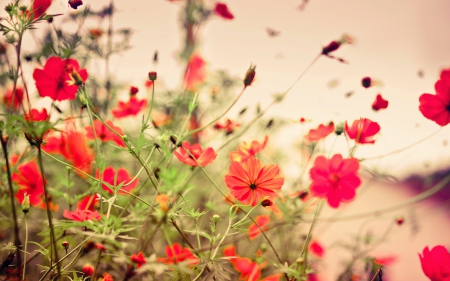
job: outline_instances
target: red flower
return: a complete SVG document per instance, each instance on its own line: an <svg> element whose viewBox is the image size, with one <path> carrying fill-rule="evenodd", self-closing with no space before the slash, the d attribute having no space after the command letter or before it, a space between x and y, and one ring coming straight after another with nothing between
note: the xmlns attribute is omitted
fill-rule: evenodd
<svg viewBox="0 0 450 281"><path fill-rule="evenodd" d="M101 215L96 211L93 211L76 209L72 212L71 213L68 209L63 212L63 216L68 219L75 221L83 222L86 221L91 221L91 222L95 220L97 221L101 219Z"/></svg>
<svg viewBox="0 0 450 281"><path fill-rule="evenodd" d="M92 276L93 273L95 269L91 264L85 264L83 267L82 271L84 275L91 276Z"/></svg>
<svg viewBox="0 0 450 281"><path fill-rule="evenodd" d="M240 126L240 124L229 119L227 119L223 124L217 121L214 127L214 128L218 130L222 130L225 131L226 135L232 134L235 128Z"/></svg>
<svg viewBox="0 0 450 281"><path fill-rule="evenodd" d="M340 202L350 202L355 196L355 189L362 183L358 175L359 163L355 158L343 159L340 154L336 154L330 159L325 158L323 155L316 158L314 166L310 171L310 174L312 181L310 188L311 195L321 198L327 198L328 203L331 207L335 208L339 207Z"/></svg>
<svg viewBox="0 0 450 281"><path fill-rule="evenodd" d="M18 167L18 172L12 174L12 181L21 187L15 195L19 203L22 204L25 194L29 195L30 205L46 210L46 206L44 193L44 189L42 180L42 176L39 171L38 165L34 162L28 162L23 164ZM49 201L51 210L58 211L59 207Z"/></svg>
<svg viewBox="0 0 450 281"><path fill-rule="evenodd" d="M440 245L434 247L430 252L428 245L423 251L423 255L419 254L419 256L424 274L432 281L450 281L450 254L444 246Z"/></svg>
<svg viewBox="0 0 450 281"><path fill-rule="evenodd" d="M128 171L124 168L120 168L116 171L113 167L109 166L104 171L102 175L103 181L109 184L114 187L118 186L123 183L122 187L118 192L118 194L123 194L128 195L124 192L122 190L130 192L137 186L139 181L137 178L132 182L130 183L132 179L130 176ZM103 189L111 194L115 193L106 184L102 184ZM96 172L96 178L99 179L99 169ZM116 177L116 173L117 173L117 179Z"/></svg>
<svg viewBox="0 0 450 281"><path fill-rule="evenodd" d="M341 45L346 44L352 44L353 42L353 38L346 34L343 34L339 40L330 42L327 46L323 47L321 54L327 56L331 57L329 54L339 49Z"/></svg>
<svg viewBox="0 0 450 281"><path fill-rule="evenodd" d="M323 246L316 240L313 240L309 245L308 249L310 253L319 258L323 258L324 254L325 254L325 250Z"/></svg>
<svg viewBox="0 0 450 281"><path fill-rule="evenodd" d="M223 256L226 257L232 257L234 258L230 258L229 261L231 263L234 265L235 261L237 261L238 257L237 259L238 256L236 252L236 247L234 244L229 246L223 249Z"/></svg>
<svg viewBox="0 0 450 281"><path fill-rule="evenodd" d="M218 2L217 2L214 10L215 14L223 18L223 19L230 20L234 19L234 15L230 12L226 4Z"/></svg>
<svg viewBox="0 0 450 281"><path fill-rule="evenodd" d="M130 88L130 96L132 96L136 95L139 91L140 90L136 87L132 86Z"/></svg>
<svg viewBox="0 0 450 281"><path fill-rule="evenodd" d="M99 202L100 196L99 198L98 194L93 194L95 195L90 195L86 196L77 203L77 209L84 210L95 211L95 208L99 206Z"/></svg>
<svg viewBox="0 0 450 281"><path fill-rule="evenodd" d="M140 100L133 96L126 102L120 101L119 100L117 107L113 109L112 108L112 113L115 118L122 118L130 116L136 116L139 112L145 108L147 104L147 100L143 99L144 100Z"/></svg>
<svg viewBox="0 0 450 281"><path fill-rule="evenodd" d="M266 196L273 198L277 197L276 191L280 190L284 182L283 178L279 177L279 167L275 164L268 165L261 167L261 162L257 159L251 156L247 161L241 162L231 162L229 172L225 177L225 183L234 197L244 203L254 206L257 204L260 199Z"/></svg>
<svg viewBox="0 0 450 281"><path fill-rule="evenodd" d="M202 167L204 167L214 161L217 155L211 147L210 147L205 150L198 144L193 144L192 147L188 141L184 141L181 147L174 151L174 155L182 162L193 167L197 167L197 162ZM194 161L195 158L198 161Z"/></svg>
<svg viewBox="0 0 450 281"><path fill-rule="evenodd" d="M82 0L69 0L68 3L71 7L71 8L76 9L83 4Z"/></svg>
<svg viewBox="0 0 450 281"><path fill-rule="evenodd" d="M387 108L389 103L388 101L383 99L380 93L376 96L376 100L373 102L372 107L373 110L378 111L378 110Z"/></svg>
<svg viewBox="0 0 450 281"><path fill-rule="evenodd" d="M356 143L364 144L369 143L373 143L376 141L371 138L380 131L380 127L378 123L374 122L369 119L365 118L361 118L360 120L355 120L350 128L346 121L345 126L345 130L347 134L350 139L354 139Z"/></svg>
<svg viewBox="0 0 450 281"><path fill-rule="evenodd" d="M419 109L424 116L425 117L435 122L440 126L444 126L450 123L450 69L446 69L441 72L440 76L440 80L435 83L435 88L436 94L434 95L425 93L421 95L419 99L420 103Z"/></svg>
<svg viewBox="0 0 450 281"><path fill-rule="evenodd" d="M248 143L244 141L243 144L238 146L238 151L234 151L230 152L229 156L231 161L239 162L243 162L254 156L265 148L267 144L268 140L268 136L265 136L265 137L262 143L259 142L255 140L250 143Z"/></svg>
<svg viewBox="0 0 450 281"><path fill-rule="evenodd" d="M75 126L73 122L67 122L65 131L60 133L60 137L53 136L49 137L46 144L42 146L43 150L49 153L59 154L61 155L74 166L80 170L88 174L92 173L92 162L94 161L95 157L93 150L89 147L86 141L84 134L75 131ZM76 170L74 171L82 177L86 176Z"/></svg>
<svg viewBox="0 0 450 281"><path fill-rule="evenodd" d="M252 281L256 281L260 278L262 266L257 263L258 262L253 262L249 259L240 257L241 258L237 258L233 265L234 265L235 269L240 273L239 280Z"/></svg>
<svg viewBox="0 0 450 281"><path fill-rule="evenodd" d="M184 84L187 90L192 91L190 92L195 92L198 87L205 82L207 73L206 70L206 63L198 53L194 53L189 60L184 77Z"/></svg>
<svg viewBox="0 0 450 281"><path fill-rule="evenodd" d="M374 263L375 263L382 266L388 266L392 264L397 261L397 256L386 256L382 257L379 257L375 258Z"/></svg>
<svg viewBox="0 0 450 281"><path fill-rule="evenodd" d="M94 120L94 125L97 138L99 138L104 142L110 141L114 141L117 145L122 147L126 147L126 146L121 138L114 133L106 126L99 120L97 119L98 120ZM123 132L121 128L113 125L112 121L109 120L105 122L109 127L115 130L118 134L123 135ZM94 132L92 126L86 126L85 128L87 132L87 135L86 133L88 139L94 140Z"/></svg>
<svg viewBox="0 0 450 281"><path fill-rule="evenodd" d="M136 255L137 254L132 254L130 258L132 262L137 264L137 268L139 268L146 263L145 257L144 256L142 252L140 252Z"/></svg>
<svg viewBox="0 0 450 281"><path fill-rule="evenodd" d="M157 262L162 262L166 264L174 264L179 263L185 261L190 265L194 265L198 263L199 259L193 255L191 251L187 248L183 248L177 243L175 243L171 246L167 246L165 251L167 256L167 258L157 258Z"/></svg>
<svg viewBox="0 0 450 281"><path fill-rule="evenodd" d="M317 142L323 139L329 135L334 132L335 128L334 124L335 123L331 122L327 125L320 124L317 129L311 129L305 137L309 142Z"/></svg>
<svg viewBox="0 0 450 281"><path fill-rule="evenodd" d="M114 281L112 276L110 274L106 273L104 273L102 277L99 279L97 280L100 281Z"/></svg>
<svg viewBox="0 0 450 281"><path fill-rule="evenodd" d="M40 111L36 109L31 109L29 113L30 114L25 115L24 117L26 121L38 122L41 121L47 121L49 118L49 116L46 109L44 108Z"/></svg>
<svg viewBox="0 0 450 281"><path fill-rule="evenodd" d="M60 101L68 99L73 100L76 96L78 89L78 84L86 81L88 76L86 69L80 69L79 64L75 59L69 59L63 60L58 57L50 57L47 61L43 69L35 69L33 73L33 77L35 80L37 89L41 97L49 97L56 101Z"/></svg>
<svg viewBox="0 0 450 281"><path fill-rule="evenodd" d="M33 3L33 8L34 16L35 18L39 18L42 14L46 12L46 11L52 3L52 0L34 0Z"/></svg>
<svg viewBox="0 0 450 281"><path fill-rule="evenodd" d="M267 230L266 226L270 221L270 217L267 215L260 215L255 218L256 223L259 225L264 232ZM247 233L249 237L250 240L253 240L258 237L260 233L260 229L258 227L255 223L252 223L249 227Z"/></svg>
<svg viewBox="0 0 450 281"><path fill-rule="evenodd" d="M3 98L3 101L7 107L11 107L12 102L13 104L13 108L17 110L22 106L23 99L24 95L24 92L22 88L18 87L16 87L16 92L14 96L14 103L13 100L13 91L12 89L7 91L7 92Z"/></svg>

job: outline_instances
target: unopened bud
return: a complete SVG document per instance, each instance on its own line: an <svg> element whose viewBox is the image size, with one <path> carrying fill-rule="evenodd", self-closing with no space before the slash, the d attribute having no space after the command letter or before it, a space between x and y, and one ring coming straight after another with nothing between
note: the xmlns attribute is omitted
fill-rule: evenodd
<svg viewBox="0 0 450 281"><path fill-rule="evenodd" d="M337 50L341 45L341 43L337 41L331 41L327 46L323 47L322 52L323 55L329 55L329 53L330 53Z"/></svg>
<svg viewBox="0 0 450 281"><path fill-rule="evenodd" d="M80 74L75 70L74 69L70 75L71 76L73 80L75 85L79 86L83 85L84 82L82 76L81 78Z"/></svg>
<svg viewBox="0 0 450 281"><path fill-rule="evenodd" d="M152 71L148 73L149 80L151 81L155 81L157 78L157 72L153 71Z"/></svg>
<svg viewBox="0 0 450 281"><path fill-rule="evenodd" d="M372 86L373 84L373 82L371 78L369 77L364 77L363 79L362 77L361 83L364 88L368 88Z"/></svg>
<svg viewBox="0 0 450 281"><path fill-rule="evenodd" d="M23 5L19 7L19 10L23 12L25 12L27 9L27 7Z"/></svg>
<svg viewBox="0 0 450 281"><path fill-rule="evenodd" d="M136 95L139 91L140 90L136 87L132 86L130 88L130 96L132 96Z"/></svg>
<svg viewBox="0 0 450 281"><path fill-rule="evenodd" d="M399 226L403 224L404 222L404 218L402 217L398 217L396 220L397 225L399 225Z"/></svg>
<svg viewBox="0 0 450 281"><path fill-rule="evenodd" d="M250 86L253 82L256 73L255 70L256 66L251 65L247 71L244 80L244 87Z"/></svg>
<svg viewBox="0 0 450 281"><path fill-rule="evenodd" d="M344 122L343 124L342 122L338 124L335 128L335 134L337 135L341 135L344 131Z"/></svg>
<svg viewBox="0 0 450 281"><path fill-rule="evenodd" d="M302 201L303 200L308 196L308 190L302 190L301 192L300 190L299 197Z"/></svg>
<svg viewBox="0 0 450 281"><path fill-rule="evenodd" d="M268 245L264 243L262 243L260 247L260 249L263 253L267 251L268 249Z"/></svg>
<svg viewBox="0 0 450 281"><path fill-rule="evenodd" d="M305 262L303 258L300 257L296 259L296 263L299 264L303 264Z"/></svg>
<svg viewBox="0 0 450 281"><path fill-rule="evenodd" d="M213 215L211 219L212 219L213 222L217 222L216 223L221 221L221 217L217 214Z"/></svg>
<svg viewBox="0 0 450 281"><path fill-rule="evenodd" d="M79 99L81 103L83 106L87 106L88 104L87 98L86 97L84 93L82 93L79 95Z"/></svg>
<svg viewBox="0 0 450 281"><path fill-rule="evenodd" d="M269 199L264 199L263 201L262 199L261 205L264 207L269 207L273 205L273 202Z"/></svg>
<svg viewBox="0 0 450 281"><path fill-rule="evenodd" d="M63 241L62 244L63 248L67 251L67 249L68 249L70 245L68 241Z"/></svg>
<svg viewBox="0 0 450 281"><path fill-rule="evenodd" d="M92 276L94 272L94 266L90 265L91 264L86 264L85 266L84 264L82 271L84 275L88 276Z"/></svg>
<svg viewBox="0 0 450 281"><path fill-rule="evenodd" d="M54 18L54 17L50 15L48 16L47 17L47 21L48 23L52 23Z"/></svg>
<svg viewBox="0 0 450 281"><path fill-rule="evenodd" d="M24 197L21 205L22 209L22 212L26 214L27 213L29 212L30 206L30 201L29 196L26 192L24 195Z"/></svg>

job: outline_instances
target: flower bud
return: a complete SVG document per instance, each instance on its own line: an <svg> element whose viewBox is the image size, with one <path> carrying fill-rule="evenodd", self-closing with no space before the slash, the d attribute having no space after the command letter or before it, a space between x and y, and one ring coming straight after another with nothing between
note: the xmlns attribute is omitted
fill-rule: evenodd
<svg viewBox="0 0 450 281"><path fill-rule="evenodd" d="M30 206L30 201L29 196L26 192L24 195L24 197L21 205L22 209L22 212L26 214L27 213L29 212Z"/></svg>
<svg viewBox="0 0 450 281"><path fill-rule="evenodd" d="M92 276L94 272L94 266L93 266L89 264L85 264L83 267L82 271L84 275L88 276Z"/></svg>
<svg viewBox="0 0 450 281"><path fill-rule="evenodd" d="M152 71L148 73L149 80L154 81L157 79L157 72L153 71Z"/></svg>
<svg viewBox="0 0 450 281"><path fill-rule="evenodd" d="M397 218L396 219L397 226L398 224L399 226L403 224L404 222L404 218L402 217L399 217Z"/></svg>
<svg viewBox="0 0 450 281"><path fill-rule="evenodd" d="M303 200L308 196L308 190L302 190L301 192L300 190L299 197L302 201Z"/></svg>
<svg viewBox="0 0 450 281"><path fill-rule="evenodd" d="M364 77L363 79L362 77L361 83L364 88L368 88L372 86L374 84L372 84L373 82L371 78L369 77Z"/></svg>
<svg viewBox="0 0 450 281"><path fill-rule="evenodd" d="M68 249L70 245L68 241L63 241L62 244L63 248L67 251L67 249Z"/></svg>
<svg viewBox="0 0 450 281"><path fill-rule="evenodd" d="M323 47L321 55L329 55L329 53L330 53L337 50L341 45L341 43L337 41L331 41L327 46Z"/></svg>
<svg viewBox="0 0 450 281"><path fill-rule="evenodd" d="M213 222L217 222L216 223L221 221L221 217L217 214L213 215L211 219L212 219Z"/></svg>
<svg viewBox="0 0 450 281"><path fill-rule="evenodd" d="M262 243L260 247L260 249L263 253L267 251L268 249L268 245L266 243Z"/></svg>
<svg viewBox="0 0 450 281"><path fill-rule="evenodd" d="M132 86L130 88L130 96L132 96L136 95L139 91L140 90L136 87Z"/></svg>
<svg viewBox="0 0 450 281"><path fill-rule="evenodd" d="M244 87L250 86L253 82L256 73L255 70L256 66L251 65L247 71L244 80Z"/></svg>
<svg viewBox="0 0 450 281"><path fill-rule="evenodd" d="M262 199L261 205L264 207L269 207L273 205L273 202L269 199L264 199L263 201Z"/></svg>
<svg viewBox="0 0 450 281"><path fill-rule="evenodd" d="M27 9L27 7L23 5L22 4L19 8L20 11L25 12Z"/></svg>
<svg viewBox="0 0 450 281"><path fill-rule="evenodd" d="M302 258L300 257L296 259L296 263L298 264L302 264L306 261Z"/></svg>
<svg viewBox="0 0 450 281"><path fill-rule="evenodd" d="M344 122L343 124L342 122L338 124L335 128L335 134L337 135L341 135L344 131Z"/></svg>
<svg viewBox="0 0 450 281"><path fill-rule="evenodd" d="M69 0L68 3L71 7L71 8L76 9L83 4L82 0Z"/></svg>
<svg viewBox="0 0 450 281"><path fill-rule="evenodd" d="M48 15L47 17L47 21L48 23L52 23L54 18L52 15Z"/></svg>

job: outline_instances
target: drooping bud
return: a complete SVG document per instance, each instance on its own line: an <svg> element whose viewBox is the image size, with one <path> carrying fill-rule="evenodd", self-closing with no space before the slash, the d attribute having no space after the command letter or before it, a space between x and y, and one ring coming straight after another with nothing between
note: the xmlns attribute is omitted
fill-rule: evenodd
<svg viewBox="0 0 450 281"><path fill-rule="evenodd" d="M153 71L152 71L148 73L149 80L154 81L157 79L157 72Z"/></svg>
<svg viewBox="0 0 450 281"><path fill-rule="evenodd" d="M322 50L321 54L327 56L329 56L330 53L335 51L339 49L341 45L346 44L352 44L354 40L353 39L352 37L347 34L343 34L339 40L336 40L331 42L326 46L322 48Z"/></svg>
<svg viewBox="0 0 450 281"><path fill-rule="evenodd" d="M342 122L338 124L335 128L335 134L337 135L341 135L344 131L344 122L343 124Z"/></svg>
<svg viewBox="0 0 450 281"><path fill-rule="evenodd" d="M255 70L256 66L251 65L247 71L244 80L244 87L250 86L253 82L256 74Z"/></svg>
<svg viewBox="0 0 450 281"><path fill-rule="evenodd" d="M29 212L30 206L30 201L29 196L26 192L24 195L24 197L21 205L22 209L22 212L26 214L27 213Z"/></svg>
<svg viewBox="0 0 450 281"><path fill-rule="evenodd" d="M273 202L269 199L264 199L263 201L262 199L261 205L264 207L269 207L273 205Z"/></svg>

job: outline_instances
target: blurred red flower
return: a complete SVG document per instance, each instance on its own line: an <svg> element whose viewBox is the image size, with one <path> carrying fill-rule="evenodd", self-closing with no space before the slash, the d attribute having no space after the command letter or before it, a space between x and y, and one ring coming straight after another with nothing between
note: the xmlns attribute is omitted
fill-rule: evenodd
<svg viewBox="0 0 450 281"><path fill-rule="evenodd" d="M122 101L119 101L117 107L113 109L112 108L112 113L115 118L122 118L130 116L136 116L139 112L145 108L147 104L147 100L143 99L144 100L140 100L133 96L126 102Z"/></svg>
<svg viewBox="0 0 450 281"><path fill-rule="evenodd" d="M392 256L388 256L378 257L374 259L374 263L375 263L382 266L387 266L391 265L397 261L397 256L391 255Z"/></svg>
<svg viewBox="0 0 450 281"><path fill-rule="evenodd" d="M376 98L372 105L372 109L376 111L380 110L381 109L386 109L388 106L389 102L382 97L381 94L377 94Z"/></svg>
<svg viewBox="0 0 450 281"><path fill-rule="evenodd" d="M117 145L122 147L126 147L121 137L120 137L111 131L108 127L103 124L100 120L96 119L95 121L94 119L94 125L97 138L101 139L101 141L105 142L110 141L114 141ZM123 135L123 131L120 127L114 126L113 122L107 119L106 123L109 127L115 130L118 134ZM88 139L94 140L94 132L92 126L91 127L90 125L85 127L87 133L86 135Z"/></svg>
<svg viewBox="0 0 450 281"><path fill-rule="evenodd" d="M137 268L139 268L146 263L145 256L144 258L143 252L139 252L138 254L132 254L130 258L133 263L137 264Z"/></svg>
<svg viewBox="0 0 450 281"><path fill-rule="evenodd" d="M246 258L240 257L235 260L234 264L233 264L236 270L240 273L239 280L252 281L257 281L261 276L261 271L262 267L256 262L252 262L250 259Z"/></svg>
<svg viewBox="0 0 450 281"><path fill-rule="evenodd" d="M88 276L92 276L93 273L95 269L93 265L89 264L85 264L82 269L83 274Z"/></svg>
<svg viewBox="0 0 450 281"><path fill-rule="evenodd" d="M24 94L24 92L22 88L18 87L16 87L16 92L14 96L13 93L13 89L7 91L7 92L3 98L3 101L6 106L9 107L12 105L14 109L19 110L22 105ZM14 103L13 100L13 95L14 97Z"/></svg>
<svg viewBox="0 0 450 281"><path fill-rule="evenodd" d="M107 273L103 273L103 276L99 279L97 280L100 281L114 281L113 277L109 274Z"/></svg>
<svg viewBox="0 0 450 281"><path fill-rule="evenodd" d="M316 240L312 240L310 244L309 243L308 251L315 256L319 258L323 258L324 254L325 254L325 250L323 246Z"/></svg>
<svg viewBox="0 0 450 281"><path fill-rule="evenodd" d="M236 247L233 243L232 245L228 246L223 249L223 256L226 257L232 257L234 258L230 258L229 261L231 264L232 262L233 266L236 260L237 262L238 256L236 252Z"/></svg>
<svg viewBox="0 0 450 281"><path fill-rule="evenodd" d="M226 4L218 2L217 2L214 10L215 14L223 18L223 19L230 20L234 19L234 15L230 12Z"/></svg>
<svg viewBox="0 0 450 281"><path fill-rule="evenodd" d="M179 243L175 243L171 246L167 246L165 251L167 256L167 258L157 258L157 262L162 262L166 264L174 264L179 263L185 261L190 265L194 265L198 263L199 263L199 259L195 256L192 253L188 248L182 248Z"/></svg>
<svg viewBox="0 0 450 281"><path fill-rule="evenodd" d="M215 129L225 131L226 135L232 134L235 128L240 126L240 124L229 119L226 119L224 123L216 122L216 124L214 126Z"/></svg>
<svg viewBox="0 0 450 281"><path fill-rule="evenodd" d="M72 121L67 122L65 131L61 132L59 137L52 135L54 136L49 137L46 143L41 148L48 153L61 155L74 166L80 170L90 175L92 171L92 163L95 158L94 152L87 143L84 134L76 131L75 125ZM81 177L84 178L85 176L77 170L74 171Z"/></svg>
<svg viewBox="0 0 450 281"><path fill-rule="evenodd" d="M43 121L47 121L49 118L49 116L46 109L44 108L40 111L36 109L31 109L28 114L24 116L25 120L28 121L36 122Z"/></svg>
<svg viewBox="0 0 450 281"><path fill-rule="evenodd" d="M206 67L206 63L199 53L194 53L189 60L184 77L184 84L187 90L192 91L190 92L195 92L200 85L203 84L206 79L207 74Z"/></svg>
<svg viewBox="0 0 450 281"><path fill-rule="evenodd" d="M69 0L68 3L69 4L71 8L76 9L83 4L82 0Z"/></svg>
<svg viewBox="0 0 450 281"><path fill-rule="evenodd" d="M43 179L41 174L39 171L38 165L34 162L28 162L23 164L18 167L18 171L12 174L12 181L20 187L18 191L15 196L19 203L22 204L25 194L29 195L30 204L35 207L46 210L46 206L44 194ZM51 210L58 212L59 206L49 202ZM44 179L45 183L48 182Z"/></svg>
<svg viewBox="0 0 450 281"><path fill-rule="evenodd" d="M268 140L268 136L265 136L263 142L261 143L255 140L254 140L250 143L248 143L244 141L243 144L239 145L237 151L234 151L230 152L229 156L231 161L240 162L244 162L250 158L255 156L255 155L261 151L266 147Z"/></svg>
<svg viewBox="0 0 450 281"><path fill-rule="evenodd" d="M40 17L42 14L46 12L46 11L52 3L52 0L34 0L33 3L33 7L34 17L35 19Z"/></svg>
<svg viewBox="0 0 450 281"><path fill-rule="evenodd" d="M95 209L95 208L99 206L99 200L100 198L97 193L92 195L88 195L86 196L77 203L77 209L84 210L88 210L93 212Z"/></svg>
<svg viewBox="0 0 450 281"><path fill-rule="evenodd" d="M280 171L278 165L274 164L262 166L260 161L252 156L247 161L241 162L233 162L230 164L229 173L225 177L225 183L234 197L242 202L242 203L254 206L259 202L259 200L266 196L273 198L277 197L276 191L280 190L284 182L284 179L278 176Z"/></svg>
<svg viewBox="0 0 450 281"><path fill-rule="evenodd" d="M380 127L378 123L374 122L369 119L365 118L361 118L360 120L355 120L350 128L345 121L345 131L350 139L354 139L356 143L364 144L369 143L374 144L375 140L371 138L380 131Z"/></svg>
<svg viewBox="0 0 450 281"><path fill-rule="evenodd" d="M131 183L132 177L130 177L129 172L124 168L120 168L116 171L112 166L108 166L103 172L102 176L102 180L107 183L114 187L118 186L123 183L122 187L118 190L118 194L129 195L123 191L131 192L138 185L139 181L137 178ZM102 183L102 188L109 193L112 194L114 193L108 185ZM99 179L99 169L96 172L96 178Z"/></svg>
<svg viewBox="0 0 450 281"><path fill-rule="evenodd" d="M331 122L327 125L320 124L317 129L311 129L305 137L309 142L317 142L325 138L329 135L334 132L335 128L335 126L333 122Z"/></svg>
<svg viewBox="0 0 450 281"><path fill-rule="evenodd" d="M436 246L430 251L428 247L424 248L422 254L419 254L419 256L424 274L432 281L450 281L450 254L443 245Z"/></svg>
<svg viewBox="0 0 450 281"><path fill-rule="evenodd" d="M197 162L202 167L204 167L214 161L217 155L211 147L204 150L199 144L195 144L191 145L188 141L184 141L181 147L174 151L174 155L182 162L193 167L197 167ZM196 161L194 159L198 160Z"/></svg>
<svg viewBox="0 0 450 281"><path fill-rule="evenodd" d="M63 60L58 57L50 57L47 61L43 69L35 69L33 73L33 77L36 82L37 89L41 97L49 97L55 101L60 101L68 99L71 100L75 99L78 89L78 82L86 82L88 75L86 69L80 69L79 63L74 59L67 59Z"/></svg>
<svg viewBox="0 0 450 281"><path fill-rule="evenodd" d="M361 181L358 175L359 163L356 158L343 159L340 154L336 154L330 159L320 156L316 158L314 166L310 171L310 176L312 180L310 187L311 195L321 198L327 198L328 204L334 208L338 208L341 202L349 202L353 200L356 194L355 189L359 187L361 183Z"/></svg>
<svg viewBox="0 0 450 281"><path fill-rule="evenodd" d="M270 217L267 215L260 215L255 218L256 223L260 226L263 231L265 231L267 230L266 226L270 221ZM255 223L252 223L249 227L247 233L250 240L253 240L258 237L260 233L260 229L258 227Z"/></svg>
<svg viewBox="0 0 450 281"><path fill-rule="evenodd" d="M440 126L444 126L450 123L450 69L443 69L440 74L440 79L435 84L435 88L436 94L434 95L426 93L421 95L419 99L420 103L419 109L424 116L425 117L435 122Z"/></svg>
<svg viewBox="0 0 450 281"><path fill-rule="evenodd" d="M75 221L83 222L84 221L92 221L96 220L97 221L101 219L101 214L96 211L94 211L77 209L72 212L68 210L63 211L63 216L68 219Z"/></svg>

